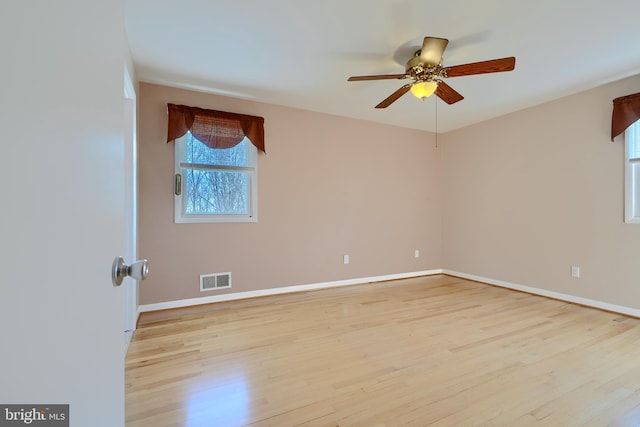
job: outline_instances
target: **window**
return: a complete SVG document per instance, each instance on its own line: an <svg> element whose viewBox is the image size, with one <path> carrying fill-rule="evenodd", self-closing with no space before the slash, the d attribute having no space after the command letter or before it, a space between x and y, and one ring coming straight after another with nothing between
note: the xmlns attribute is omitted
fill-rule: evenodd
<svg viewBox="0 0 640 427"><path fill-rule="evenodd" d="M640 120L629 126L625 132L625 222L630 223L640 223Z"/></svg>
<svg viewBox="0 0 640 427"><path fill-rule="evenodd" d="M257 217L257 149L246 137L238 144L230 148L211 148L199 141L189 132L175 140L175 223L227 222L257 222Z"/></svg>

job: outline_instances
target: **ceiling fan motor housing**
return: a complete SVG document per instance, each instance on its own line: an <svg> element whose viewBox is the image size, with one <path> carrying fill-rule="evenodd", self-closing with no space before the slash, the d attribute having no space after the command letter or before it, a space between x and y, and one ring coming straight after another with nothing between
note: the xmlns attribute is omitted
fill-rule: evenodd
<svg viewBox="0 0 640 427"><path fill-rule="evenodd" d="M420 51L417 51L415 55L405 65L406 74L415 81L433 81L437 78L446 78L446 70L440 64L433 66L431 66L421 63Z"/></svg>

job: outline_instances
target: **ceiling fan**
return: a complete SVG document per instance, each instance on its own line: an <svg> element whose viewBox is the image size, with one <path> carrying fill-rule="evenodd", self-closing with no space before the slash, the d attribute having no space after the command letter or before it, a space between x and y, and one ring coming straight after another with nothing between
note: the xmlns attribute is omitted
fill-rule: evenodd
<svg viewBox="0 0 640 427"><path fill-rule="evenodd" d="M414 81L404 85L378 104L374 108L386 108L410 90L417 98L426 98L434 93L448 104L453 104L465 98L441 79L446 78L498 72L512 71L515 67L515 57L510 57L446 67L442 63L442 55L449 41L447 39L432 37L425 37L422 46L406 64L404 74L357 76L348 77L348 81L358 81L396 79L410 79Z"/></svg>

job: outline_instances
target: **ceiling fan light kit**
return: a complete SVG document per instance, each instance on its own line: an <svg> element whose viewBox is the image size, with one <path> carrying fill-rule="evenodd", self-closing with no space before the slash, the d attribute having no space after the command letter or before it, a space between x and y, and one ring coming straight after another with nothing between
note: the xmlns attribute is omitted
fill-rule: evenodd
<svg viewBox="0 0 640 427"><path fill-rule="evenodd" d="M433 80L429 81L422 81L414 83L411 87L411 91L413 95L417 98L422 99L429 97L434 94L437 88L437 81Z"/></svg>
<svg viewBox="0 0 640 427"><path fill-rule="evenodd" d="M499 72L512 71L515 67L515 56L448 67L444 67L442 63L442 56L448 44L448 39L432 37L424 37L422 49L416 51L414 55L405 65L405 74L358 76L349 77L348 81L380 80L387 79L412 79L413 83L405 84L376 106L376 108L386 108L410 90L415 97L423 99L435 93L440 98L448 104L453 104L465 98L442 80L446 78Z"/></svg>

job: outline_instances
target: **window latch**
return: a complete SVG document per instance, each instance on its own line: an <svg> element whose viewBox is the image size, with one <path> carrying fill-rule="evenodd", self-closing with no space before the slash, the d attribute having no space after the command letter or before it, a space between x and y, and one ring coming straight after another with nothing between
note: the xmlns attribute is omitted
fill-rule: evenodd
<svg viewBox="0 0 640 427"><path fill-rule="evenodd" d="M181 174L175 174L175 178L174 189L176 197L181 195L181 183L182 185L181 178Z"/></svg>

